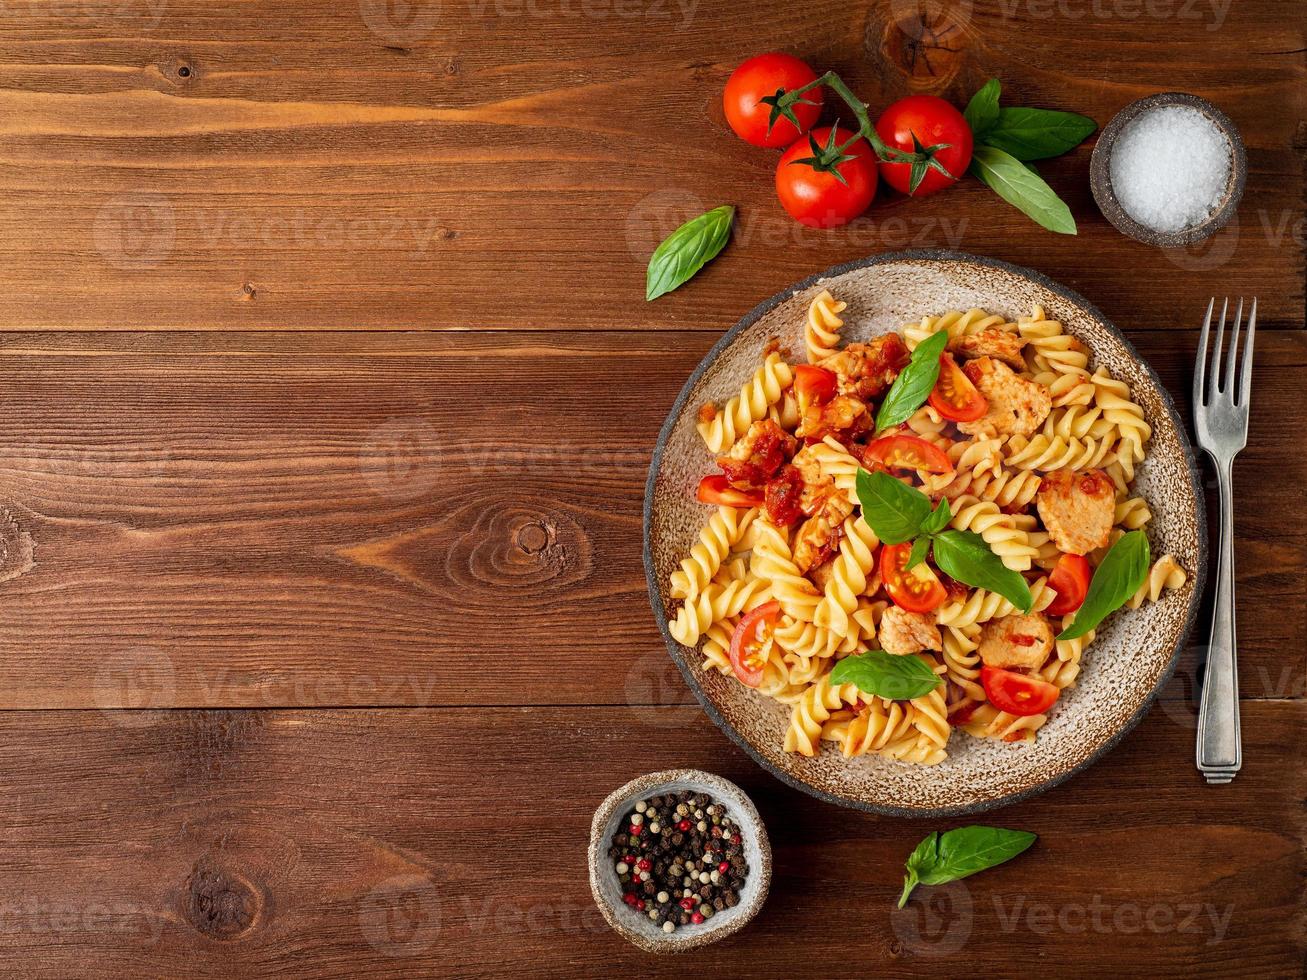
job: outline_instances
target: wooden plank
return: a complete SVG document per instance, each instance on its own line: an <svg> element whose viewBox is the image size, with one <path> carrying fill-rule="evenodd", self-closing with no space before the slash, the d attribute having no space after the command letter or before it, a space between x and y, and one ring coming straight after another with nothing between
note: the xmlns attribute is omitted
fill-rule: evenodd
<svg viewBox="0 0 1307 980"><path fill-rule="evenodd" d="M0 659L0 707L319 707L346 705L685 704L691 698L670 664L649 612L640 557L640 511L646 468L664 412L713 337L700 333L480 334L0 334L4 430L0 438L0 501L6 562L0 567L7 655ZM1291 420L1303 415L1299 379L1307 362L1303 333L1265 331L1260 342L1257 402L1249 448L1237 467L1242 692L1250 698L1303 697L1307 660L1299 642L1307 612L1304 531L1283 517L1284 490L1307 481ZM1188 385L1193 338L1160 331L1133 335L1177 395ZM1192 695L1196 656L1190 653L1171 694Z"/></svg>
<svg viewBox="0 0 1307 980"><path fill-rule="evenodd" d="M864 17L828 0L761 16L744 1L472 0L455 14L421 2L400 10L378 1L212 4L142 1L104 6L26 5L0 28L0 249L9 287L0 295L0 327L26 329L681 329L717 332L780 285L866 253L923 245L960 247L1037 267L1092 297L1127 328L1188 328L1176 302L1221 288L1259 294L1266 323L1303 326L1303 119L1307 117L1305 14L1272 0L1207 5L1050 3L1046 0L932 6L944 22L923 25L915 3L879 4ZM961 103L991 74L1003 77L1010 102L1082 110L1103 124L1128 101L1177 86L1211 98L1234 118L1249 145L1250 179L1238 222L1206 247L1164 253L1124 239L1099 216L1086 186L1090 146L1040 166L1081 222L1078 239L1046 234L975 182L922 202L884 196L866 217L836 232L805 231L782 214L771 191L775 153L745 146L722 124L719 93L730 70L745 53L795 47L817 65L838 69L875 109L910 90L930 89ZM648 306L643 299L643 263L654 242L692 212L726 201L742 208L735 244L693 287ZM579 296L578 286L597 283L603 294Z"/></svg>
<svg viewBox="0 0 1307 980"><path fill-rule="evenodd" d="M757 768L696 713L673 726L656 710L586 709L150 713L30 712L0 714L0 810L6 890L0 901L0 945L8 971L27 977L150 974L224 977L292 973L297 976L683 976L686 963L641 955L606 928L591 905L584 856L592 810L607 792L638 773L674 765L705 767L737 781L753 796L769 828L776 861L770 901L747 931L696 954L695 966L708 976L753 975L826 978L837 960L872 976L1008 975L1014 962L1036 962L1046 975L1290 976L1305 955L1302 892L1305 772L1283 755L1307 722L1304 702L1261 702L1245 708L1245 769L1230 787L1203 788L1191 766L1191 734L1157 712L1105 760L1059 789L986 818L1041 835L1030 853L951 888L922 889L904 912L893 911L907 854L926 832L960 824L883 819L833 807L784 787Z"/></svg>

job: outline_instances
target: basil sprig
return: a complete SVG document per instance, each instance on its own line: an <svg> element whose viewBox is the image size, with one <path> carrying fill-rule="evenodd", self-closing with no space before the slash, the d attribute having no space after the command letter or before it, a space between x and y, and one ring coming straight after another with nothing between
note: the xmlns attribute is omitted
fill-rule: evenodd
<svg viewBox="0 0 1307 980"><path fill-rule="evenodd" d="M941 678L922 660L916 656L891 654L881 650L871 650L858 655L844 658L837 663L831 674L831 683L838 685L853 683L864 693L890 700L910 700L927 695L939 685Z"/></svg>
<svg viewBox="0 0 1307 980"><path fill-rule="evenodd" d="M713 209L687 222L671 233L656 249L649 260L646 277L646 300L651 301L685 283L722 250L728 241L735 208L728 205Z"/></svg>
<svg viewBox="0 0 1307 980"><path fill-rule="evenodd" d="M980 535L973 532L947 528L953 514L945 498L932 511L929 497L884 472L870 472L860 469L856 475L855 486L864 519L884 544L894 545L913 540L913 548L909 558L909 569L926 559L928 547L941 570L954 579L972 587L985 589L1001 595L1024 613L1033 607L1033 597L1023 576L1003 564Z"/></svg>
<svg viewBox="0 0 1307 980"><path fill-rule="evenodd" d="M1058 635L1057 640L1069 640L1083 636L1098 625L1107 615L1124 605L1138 590L1147 578L1151 561L1149 542L1144 531L1136 530L1124 534L1109 550L1095 571L1083 602L1074 615L1072 623Z"/></svg>
<svg viewBox="0 0 1307 980"><path fill-rule="evenodd" d="M905 421L926 401L938 378L940 367L940 356L949 340L947 331L940 330L921 341L913 351L910 361L898 375L883 400L877 416L876 424L878 431Z"/></svg>
<svg viewBox="0 0 1307 980"><path fill-rule="evenodd" d="M898 902L898 908L903 908L917 884L936 885L958 880L1003 863L1027 850L1037 838L1035 833L974 825L951 830L943 833L933 832L920 843L907 860L904 888Z"/></svg>
<svg viewBox="0 0 1307 980"><path fill-rule="evenodd" d="M997 79L990 79L972 98L964 113L975 143L969 171L1008 202L1044 227L1059 233L1077 234L1075 221L1066 205L1029 162L1056 156L1071 151L1096 130L1096 122L1077 113L1022 107L1000 107L1001 88Z"/></svg>

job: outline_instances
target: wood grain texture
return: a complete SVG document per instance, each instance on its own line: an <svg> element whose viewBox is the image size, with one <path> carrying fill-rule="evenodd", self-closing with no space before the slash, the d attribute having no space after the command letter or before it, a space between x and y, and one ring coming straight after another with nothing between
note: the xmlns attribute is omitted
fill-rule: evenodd
<svg viewBox="0 0 1307 980"><path fill-rule="evenodd" d="M1211 294L1214 279L1261 298L1265 323L1303 325L1303 161L1307 90L1303 9L1272 0L1214 4L1015 0L947 5L881 0L853 8L826 0L762 16L745 0L447 0L400 5L302 0L290 6L262 0L224 11L192 0L125 0L121 3L25 4L0 29L0 247L9 287L0 294L0 327L64 329L684 329L717 332L782 284L867 253L924 245L961 247L1040 268L1086 294L1127 327L1188 329L1175 298ZM874 108L914 89L939 92L961 103L990 75L1002 77L1010 103L1078 110L1105 124L1124 104L1160 89L1188 89L1221 105L1245 134L1251 173L1237 223L1207 246L1164 253L1124 240L1096 211L1087 188L1089 146L1039 166L1081 222L1077 239L1043 232L974 181L925 201L884 195L865 218L834 232L804 231L780 212L771 189L776 155L739 142L721 122L720 91L731 68L747 53L785 47L841 73ZM643 302L643 263L656 241L691 214L727 201L742 209L734 245L695 285L650 307Z"/></svg>
<svg viewBox="0 0 1307 980"><path fill-rule="evenodd" d="M1287 977L1301 967L1304 936L1302 904L1305 771L1277 761L1279 746L1300 736L1307 704L1249 704L1245 713L1246 767L1232 786L1203 790L1190 764L1193 731L1156 710L1135 735L1070 787L1004 810L998 822L1040 834L1034 849L1011 863L947 888L921 889L903 912L893 912L908 851L933 826L845 811L802 796L764 775L698 713L588 709L147 713L51 712L0 713L0 811L6 890L0 901L0 947L8 969L32 978L87 974L366 976L684 976L689 963L705 976L829 977L836 954L866 976L1007 975L1015 962L1038 965L1044 975ZM770 898L759 918L742 933L687 960L648 958L608 930L591 905L584 865L591 812L606 793L633 775L672 764L707 767L741 783L759 806L777 856ZM548 779L522 781L523 771L548 773Z"/></svg>
<svg viewBox="0 0 1307 980"><path fill-rule="evenodd" d="M1 400L8 424L0 438L0 506L11 544L3 571L7 652L0 662L0 705L48 707L625 704L691 700L670 663L649 610L640 553L640 510L649 455L665 413L712 337L699 334L468 334L13 335L0 339ZM1307 483L1307 469L1283 420L1300 414L1307 334L1266 331L1259 353L1257 408L1250 445L1237 467L1244 696L1276 698L1307 695L1307 657L1297 642L1307 619L1307 540L1279 509L1283 486ZM1186 382L1193 351L1167 331L1133 335L1177 395ZM1188 654L1171 695L1192 696L1196 660Z"/></svg>

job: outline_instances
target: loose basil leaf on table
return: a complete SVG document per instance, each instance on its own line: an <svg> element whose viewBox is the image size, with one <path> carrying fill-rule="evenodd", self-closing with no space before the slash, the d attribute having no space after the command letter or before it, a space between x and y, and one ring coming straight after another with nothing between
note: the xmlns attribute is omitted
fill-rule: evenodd
<svg viewBox="0 0 1307 980"><path fill-rule="evenodd" d="M1047 229L1064 234L1077 234L1076 224L1067 206L1041 178L1019 160L1005 151L992 146L983 145L974 147L970 171L1006 201Z"/></svg>
<svg viewBox="0 0 1307 980"><path fill-rule="evenodd" d="M999 119L1000 115L999 99L1001 92L1001 86L998 78L992 78L974 94L965 109L963 114L975 141L981 141Z"/></svg>
<svg viewBox="0 0 1307 980"><path fill-rule="evenodd" d="M1094 573L1084 600L1074 615L1072 623L1057 636L1058 640L1069 640L1083 636L1099 624L1106 616L1126 603L1139 589L1147 578L1151 561L1149 541L1143 530L1127 532L1111 547Z"/></svg>
<svg viewBox="0 0 1307 980"><path fill-rule="evenodd" d="M721 251L728 241L735 208L728 205L713 209L685 223L669 235L655 250L649 261L646 277L646 300L651 301L677 288L686 282Z"/></svg>
<svg viewBox="0 0 1307 980"><path fill-rule="evenodd" d="M863 693L891 700L910 700L925 696L938 686L941 679L923 660L911 655L894 655L878 649L840 660L831 672L831 683L838 685L853 683Z"/></svg>
<svg viewBox="0 0 1307 980"><path fill-rule="evenodd" d="M923 493L882 472L870 472L859 468L856 476L855 487L863 518L884 544L900 544L916 537L923 522L930 514L930 501Z"/></svg>
<svg viewBox="0 0 1307 980"><path fill-rule="evenodd" d="M1000 149L1021 161L1039 160L1057 156L1070 151L1095 132L1097 126L1093 119L1076 113L1033 108L1009 107L998 110L994 124L985 132L983 141L986 145Z"/></svg>
<svg viewBox="0 0 1307 980"><path fill-rule="evenodd" d="M938 331L920 342L913 352L909 363L898 375L882 402L877 416L876 427L881 430L907 420L926 401L938 378L940 367L939 358L949 339L946 331Z"/></svg>
<svg viewBox="0 0 1307 980"><path fill-rule="evenodd" d="M1024 577L1018 572L1008 568L992 551L980 535L970 531L948 530L934 536L933 552L936 563L945 574L967 585L1000 594L1023 612L1029 612L1033 605L1033 599Z"/></svg>
<svg viewBox="0 0 1307 980"><path fill-rule="evenodd" d="M1034 833L986 826L967 826L942 833L932 833L921 842L907 860L904 888L898 903L898 908L903 908L917 884L936 885L958 880L1008 861L1028 849L1038 837Z"/></svg>

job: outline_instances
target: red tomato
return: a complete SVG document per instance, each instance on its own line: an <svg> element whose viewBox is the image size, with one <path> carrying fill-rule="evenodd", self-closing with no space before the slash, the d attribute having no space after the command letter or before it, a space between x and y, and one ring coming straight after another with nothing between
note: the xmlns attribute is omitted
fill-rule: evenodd
<svg viewBox="0 0 1307 980"><path fill-rule="evenodd" d="M1048 585L1058 593L1056 597L1046 608L1046 614L1053 616L1062 616L1073 612L1081 606L1087 593L1092 575L1092 568L1086 558L1080 555L1063 554L1049 577Z"/></svg>
<svg viewBox="0 0 1307 980"><path fill-rule="evenodd" d="M718 474L703 477L698 487L696 497L701 503L724 505L736 507L757 507L763 503L762 497L743 491L731 486L726 476Z"/></svg>
<svg viewBox="0 0 1307 980"><path fill-rule="evenodd" d="M892 434L873 440L864 450L864 460L875 461L888 468L911 469L937 474L953 471L954 466L942 449L921 438L904 434Z"/></svg>
<svg viewBox="0 0 1307 980"><path fill-rule="evenodd" d="M952 421L965 422L976 421L988 412L988 402L958 365L950 353L945 352L940 355L941 370L937 381L928 398L929 404L943 417Z"/></svg>
<svg viewBox="0 0 1307 980"><path fill-rule="evenodd" d="M887 545L882 548L880 559L880 571L883 582L893 602L902 608L912 612L928 612L940 606L947 597L947 591L931 567L923 561L910 570L905 567L911 553L911 542L905 542L897 545Z"/></svg>
<svg viewBox="0 0 1307 980"><path fill-rule="evenodd" d="M739 621L732 635L729 652L730 661L735 674L740 681L750 687L757 687L763 677L764 664L758 659L758 649L765 638L765 630L776 621L780 614L780 603L773 600L748 611Z"/></svg>
<svg viewBox="0 0 1307 980"><path fill-rule="evenodd" d="M948 102L935 96L922 94L907 97L887 106L874 127L882 141L889 147L909 152L915 151L913 135L924 149L939 144L949 144L933 154L934 159L948 171L949 177L929 167L913 195L919 197L928 195L951 185L965 173L971 160L973 145L972 134L962 114ZM880 173L887 184L904 193L910 192L912 164L907 163L880 162Z"/></svg>
<svg viewBox="0 0 1307 980"><path fill-rule="evenodd" d="M1042 679L999 668L984 666L981 672L982 684L989 700L999 709L1014 715L1027 716L1039 714L1047 710L1057 700L1059 693L1058 688Z"/></svg>
<svg viewBox="0 0 1307 980"><path fill-rule="evenodd" d="M794 383L795 391L802 403L823 403L833 397L836 391L837 378L833 371L815 365L801 364L794 368Z"/></svg>
<svg viewBox="0 0 1307 980"><path fill-rule="evenodd" d="M858 138L844 153L851 158L825 169L804 161L829 153L831 128L825 127L812 131L808 138L798 140L781 156L776 173L776 189L779 200L787 212L801 223L812 227L829 228L846 224L864 212L874 198L877 182L876 157L866 141ZM835 131L835 146L841 146L856 134L838 127Z"/></svg>
<svg viewBox="0 0 1307 980"><path fill-rule="evenodd" d="M808 131L820 116L824 90L819 86L807 92L791 108L800 125L797 129L793 122L780 115L768 131L772 107L760 100L812 83L818 77L809 66L798 58L782 53L770 53L757 56L742 63L730 76L722 96L726 119L737 135L753 145L777 148L787 146Z"/></svg>

